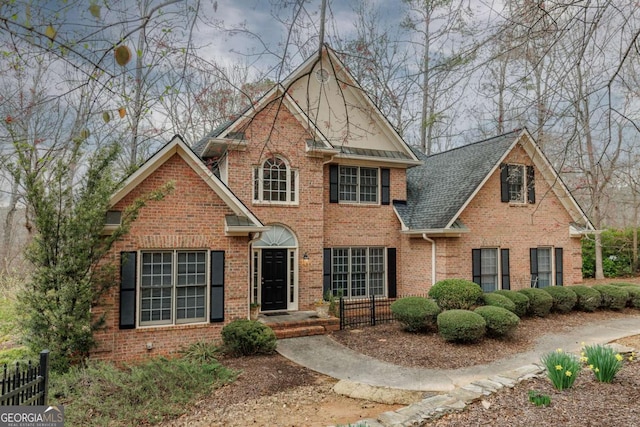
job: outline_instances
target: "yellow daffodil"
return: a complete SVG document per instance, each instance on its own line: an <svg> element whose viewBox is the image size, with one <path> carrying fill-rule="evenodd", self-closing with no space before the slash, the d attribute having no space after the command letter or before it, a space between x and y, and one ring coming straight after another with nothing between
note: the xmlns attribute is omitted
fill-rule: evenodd
<svg viewBox="0 0 640 427"><path fill-rule="evenodd" d="M563 369L564 368L560 365L556 365L555 368L555 369L559 371Z"/></svg>
<svg viewBox="0 0 640 427"><path fill-rule="evenodd" d="M556 351L557 353L561 353L564 351L560 348L557 348Z"/></svg>
<svg viewBox="0 0 640 427"><path fill-rule="evenodd" d="M588 367L589 370L593 370L594 369L594 365L592 364L591 363Z"/></svg>
<svg viewBox="0 0 640 427"><path fill-rule="evenodd" d="M615 356L616 360L621 361L623 360L623 356L619 355L621 354L616 354Z"/></svg>
<svg viewBox="0 0 640 427"><path fill-rule="evenodd" d="M581 343L582 348L583 347L585 346L585 342L583 340Z"/></svg>
<svg viewBox="0 0 640 427"><path fill-rule="evenodd" d="M588 358L584 356L582 356L581 358L580 356L580 361L581 363L585 363L588 362Z"/></svg>
<svg viewBox="0 0 640 427"><path fill-rule="evenodd" d="M597 366L594 370L594 372L600 372L599 368Z"/></svg>
<svg viewBox="0 0 640 427"><path fill-rule="evenodd" d="M567 377L571 377L572 376L572 372L570 371L566 371L565 374Z"/></svg>
<svg viewBox="0 0 640 427"><path fill-rule="evenodd" d="M633 361L634 360L633 356L629 356L628 359L629 361Z"/></svg>

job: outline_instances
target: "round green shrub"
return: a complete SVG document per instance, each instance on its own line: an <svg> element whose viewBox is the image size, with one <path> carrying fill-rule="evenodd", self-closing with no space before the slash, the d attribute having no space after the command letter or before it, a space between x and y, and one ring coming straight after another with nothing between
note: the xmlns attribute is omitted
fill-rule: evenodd
<svg viewBox="0 0 640 427"><path fill-rule="evenodd" d="M545 317L549 314L553 304L553 298L546 292L542 289L538 288L529 288L525 289L516 291L528 297L529 301L529 307L526 315L532 316Z"/></svg>
<svg viewBox="0 0 640 427"><path fill-rule="evenodd" d="M474 312L482 316L486 323L487 334L496 337L500 337L507 336L513 333L517 327L521 319L511 311L502 307L494 306L483 306L475 309Z"/></svg>
<svg viewBox="0 0 640 427"><path fill-rule="evenodd" d="M543 291L547 292L553 299L552 311L563 313L567 313L571 311L575 307L577 300L577 295L569 288L561 286L553 286L549 287L543 288Z"/></svg>
<svg viewBox="0 0 640 427"><path fill-rule="evenodd" d="M512 300L505 296L493 292L489 293L485 293L483 296L484 305L489 306L494 306L503 308L515 313L516 307L515 303Z"/></svg>
<svg viewBox="0 0 640 427"><path fill-rule="evenodd" d="M627 288L628 287L636 287L640 288L640 285L632 283L610 283L610 285L614 286Z"/></svg>
<svg viewBox="0 0 640 427"><path fill-rule="evenodd" d="M429 291L428 295L436 301L441 310L461 309L466 310L477 305L481 300L483 293L479 285L470 281L462 279L445 279L434 284Z"/></svg>
<svg viewBox="0 0 640 427"><path fill-rule="evenodd" d="M479 340L486 334L486 322L482 316L471 311L465 310L454 309L445 311L438 315L437 322L439 333L446 341L457 342L474 342Z"/></svg>
<svg viewBox="0 0 640 427"><path fill-rule="evenodd" d="M613 283L610 285L620 287L624 289L628 292L629 296L627 302L628 307L636 308L640 308L640 286L636 284L628 283Z"/></svg>
<svg viewBox="0 0 640 427"><path fill-rule="evenodd" d="M522 317L526 315L528 311L529 307L529 298L525 295L512 290L497 290L492 293L504 296L510 299L515 305L515 310L514 312L517 316Z"/></svg>
<svg viewBox="0 0 640 427"><path fill-rule="evenodd" d="M601 306L603 309L616 310L622 310L626 306L629 295L625 288L609 285L596 285L592 288L598 290L601 294L602 300Z"/></svg>
<svg viewBox="0 0 640 427"><path fill-rule="evenodd" d="M267 326L259 322L246 319L241 319L233 321L224 327L221 332L222 338L226 352L238 355L267 354L275 352L276 346L276 337L274 331Z"/></svg>
<svg viewBox="0 0 640 427"><path fill-rule="evenodd" d="M432 328L436 326L437 316L441 311L436 302L432 299L421 297L406 297L397 300L391 304L390 309L393 314L395 319L399 321L407 331L414 332Z"/></svg>
<svg viewBox="0 0 640 427"><path fill-rule="evenodd" d="M577 295L576 308L578 310L588 312L593 312L601 306L602 301L602 297L599 291L590 287L581 285L577 285L568 287Z"/></svg>

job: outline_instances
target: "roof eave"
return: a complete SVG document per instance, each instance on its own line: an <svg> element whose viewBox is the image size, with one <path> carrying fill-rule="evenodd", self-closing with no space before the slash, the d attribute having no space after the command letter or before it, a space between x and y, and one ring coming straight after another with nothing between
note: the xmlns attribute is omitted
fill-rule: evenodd
<svg viewBox="0 0 640 427"><path fill-rule="evenodd" d="M405 166L409 167L422 165L424 163L420 160L404 159L382 158L381 157L369 156L356 155L350 154L340 153L335 155L334 159L337 160L343 159L348 160L353 160L367 162L371 162L388 164L396 166Z"/></svg>
<svg viewBox="0 0 640 427"><path fill-rule="evenodd" d="M443 228L438 229L414 229L402 230L401 233L407 235L414 237L432 236L435 237L461 237L462 234L470 233L470 230L466 228L459 229Z"/></svg>
<svg viewBox="0 0 640 427"><path fill-rule="evenodd" d="M270 227L260 226L231 226L225 225L225 236L229 237L240 236L246 236L252 233L269 231Z"/></svg>

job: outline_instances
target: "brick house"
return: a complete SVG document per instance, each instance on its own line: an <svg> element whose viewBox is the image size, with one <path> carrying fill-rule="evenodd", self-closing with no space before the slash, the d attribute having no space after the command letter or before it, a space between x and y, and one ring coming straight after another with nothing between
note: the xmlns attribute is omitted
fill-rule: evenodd
<svg viewBox="0 0 640 427"><path fill-rule="evenodd" d="M402 294L425 293L435 281L455 276L473 280L487 290L570 284L581 281L580 237L594 228L525 129L428 157L409 148L330 49L323 49L238 117L222 126L191 148L177 136L131 175L112 199L113 218L138 197L172 180L176 189L160 201L148 202L126 236L110 252L110 262L121 265L119 286L97 307L96 313L106 313L107 328L97 334L97 359L128 360L140 358L151 351L166 355L191 342L218 339L222 326L235 319L248 317L250 302L260 303L262 313L311 310L327 291L350 298L372 295L393 298Z"/></svg>

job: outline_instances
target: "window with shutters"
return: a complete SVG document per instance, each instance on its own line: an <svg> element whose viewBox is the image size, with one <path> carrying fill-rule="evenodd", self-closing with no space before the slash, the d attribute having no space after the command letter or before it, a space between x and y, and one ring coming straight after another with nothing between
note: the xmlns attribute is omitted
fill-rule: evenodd
<svg viewBox="0 0 640 427"><path fill-rule="evenodd" d="M373 204L378 203L379 183L379 169L375 168L358 167L354 166L340 166L339 171L339 180L338 184L339 192L339 202L364 203L369 203Z"/></svg>
<svg viewBox="0 0 640 427"><path fill-rule="evenodd" d="M502 202L507 202L516 204L535 203L535 175L533 166L528 166L517 164L503 164L501 167L501 198Z"/></svg>
<svg viewBox="0 0 640 427"><path fill-rule="evenodd" d="M378 296L385 296L385 250L381 247L352 247L350 248L333 248L331 252L331 290L335 296L343 296L349 298L365 297L373 295Z"/></svg>
<svg viewBox="0 0 640 427"><path fill-rule="evenodd" d="M530 249L531 285L533 287L543 288L550 286L563 286L563 249L558 247L554 248L550 247L538 247Z"/></svg>
<svg viewBox="0 0 640 427"><path fill-rule="evenodd" d="M140 275L140 289L139 320L141 326L203 322L207 320L207 280L208 274L207 251L147 251L141 252Z"/></svg>
<svg viewBox="0 0 640 427"><path fill-rule="evenodd" d="M261 165L254 168L254 178L253 199L254 203L287 204L298 204L298 175L297 170L291 168L285 160L277 156L275 156L265 160Z"/></svg>
<svg viewBox="0 0 640 427"><path fill-rule="evenodd" d="M480 248L478 249L472 249L472 280L480 286L484 292L491 292L500 289L510 289L510 273L509 248Z"/></svg>

